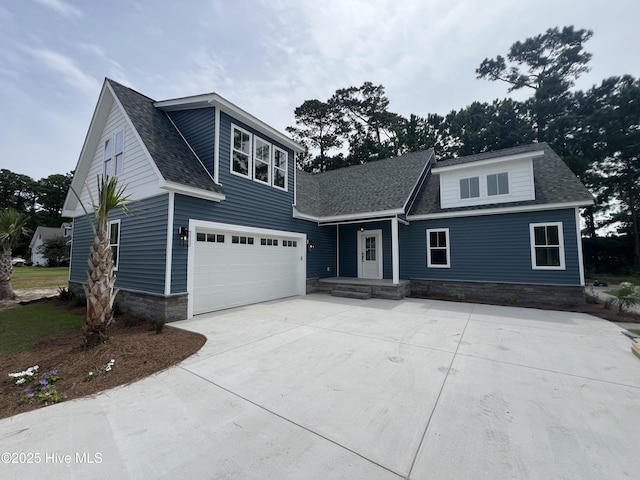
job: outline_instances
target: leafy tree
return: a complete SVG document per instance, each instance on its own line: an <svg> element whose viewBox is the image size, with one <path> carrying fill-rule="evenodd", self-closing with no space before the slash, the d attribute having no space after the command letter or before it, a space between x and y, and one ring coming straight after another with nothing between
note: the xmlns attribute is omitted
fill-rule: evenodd
<svg viewBox="0 0 640 480"><path fill-rule="evenodd" d="M11 207L0 211L0 244L2 247L2 252L0 258L0 299L14 299L15 295L11 286L11 278L13 271L13 267L11 262L12 256L12 249L16 244L20 237L29 233L26 225L28 218L25 214L19 212Z"/></svg>
<svg viewBox="0 0 640 480"><path fill-rule="evenodd" d="M319 151L319 155L314 159L310 154L304 156L301 166L306 170L324 171L330 162L329 151L338 150L343 147L348 129L346 124L335 105L332 101L324 102L315 99L306 101L294 111L297 127L287 127L286 129L293 137L297 141L306 147L308 151L312 149Z"/></svg>
<svg viewBox="0 0 640 480"><path fill-rule="evenodd" d="M36 182L30 177L26 175L18 174L6 169L0 169L0 209L13 208L20 212L30 213L35 211L36 197Z"/></svg>
<svg viewBox="0 0 640 480"><path fill-rule="evenodd" d="M545 33L527 39L523 42L518 41L511 46L506 59L500 55L493 59L485 58L476 70L477 78L487 79L493 81L499 80L509 84L509 92L528 87L534 91L534 95L529 104L535 120L538 141L544 141L547 127L553 119L561 116L566 108L566 95L577 79L590 69L587 65L591 58L591 54L583 50L583 44L590 39L593 33L591 30L575 30L573 26L567 26L562 29L550 28Z"/></svg>
<svg viewBox="0 0 640 480"><path fill-rule="evenodd" d="M42 254L47 261L47 266L52 267L58 267L68 263L70 255L70 249L69 238L62 237L48 239L43 241L43 243L39 248L39 253Z"/></svg>
<svg viewBox="0 0 640 480"><path fill-rule="evenodd" d="M118 186L116 177L110 177L98 176L97 202L91 197L94 219L92 223L94 234L93 242L90 248L87 273L88 277L87 284L83 285L87 301L87 312L83 330L86 346L94 346L107 339L106 330L113 322L113 303L118 292L114 287L116 279L108 229L109 213L114 210L119 209L127 212L126 204L130 198L125 195L125 187Z"/></svg>
<svg viewBox="0 0 640 480"><path fill-rule="evenodd" d="M36 186L37 196L37 202L40 206L40 210L46 213L50 217L59 219L61 214L63 205L72 180L73 174L69 173L65 175L59 174L51 175L38 181Z"/></svg>

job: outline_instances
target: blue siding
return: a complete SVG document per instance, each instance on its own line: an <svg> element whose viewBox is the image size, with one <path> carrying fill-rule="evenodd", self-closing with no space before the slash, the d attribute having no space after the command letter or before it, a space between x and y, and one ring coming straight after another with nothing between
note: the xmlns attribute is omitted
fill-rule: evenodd
<svg viewBox="0 0 640 480"><path fill-rule="evenodd" d="M293 218L291 205L274 208L267 202L260 202L255 198L246 198L244 202L232 202L228 194L226 201L218 203L192 197L176 194L175 199L173 232L177 232L179 227L188 225L190 219L231 224L236 225L287 231L307 234L309 240L313 241L315 248L307 254L307 278L335 276L336 264L336 238L335 227L320 227L315 224ZM173 248L172 283L172 293L187 292L187 263L188 247L175 240ZM254 211L244 209L238 210L237 204L252 204Z"/></svg>
<svg viewBox="0 0 640 480"><path fill-rule="evenodd" d="M358 258L357 251L358 234L361 224L352 224L340 225L339 229L340 233L340 277L358 277ZM363 223L362 226L367 230L382 230L383 272L383 278L390 279L393 277L392 269L391 228L391 221L382 221L380 222Z"/></svg>
<svg viewBox="0 0 640 480"><path fill-rule="evenodd" d="M166 257L166 229L168 214L168 193L131 204L132 215L125 215L120 211L112 212L110 219L121 219L119 268L116 274L116 287L126 289L164 294L164 284ZM71 281L86 283L86 264L93 235L87 216L74 219L74 233L71 272Z"/></svg>
<svg viewBox="0 0 640 480"><path fill-rule="evenodd" d="M220 116L219 181L225 191L227 198L224 203L229 202L228 207L234 209L241 222L245 220L252 221L257 217L261 217L263 212L269 212L270 218L282 216L292 217L292 206L294 202L294 177L295 159L293 151L250 127L222 112ZM231 123L273 144L287 152L288 156L288 192L230 173L231 151ZM269 229L269 224L266 220L262 226Z"/></svg>
<svg viewBox="0 0 640 480"><path fill-rule="evenodd" d="M212 176L214 176L214 154L215 132L215 108L203 108L198 109L170 112L169 116Z"/></svg>
<svg viewBox="0 0 640 480"><path fill-rule="evenodd" d="M526 283L541 284L579 285L580 281L575 212L572 208L563 210L442 219L412 222L407 226L400 225L400 272L402 278L414 278ZM566 270L533 270L531 264L530 232L529 223L562 222L563 226ZM427 268L426 230L433 228L449 228L451 268Z"/></svg>

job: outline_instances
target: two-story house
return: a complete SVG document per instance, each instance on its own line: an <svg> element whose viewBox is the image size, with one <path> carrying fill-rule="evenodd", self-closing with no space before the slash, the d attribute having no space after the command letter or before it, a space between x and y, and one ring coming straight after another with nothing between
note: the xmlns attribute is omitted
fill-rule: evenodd
<svg viewBox="0 0 640 480"><path fill-rule="evenodd" d="M581 301L583 281L578 209L591 203L591 195L547 145L539 144L436 163L432 149L316 175L295 170L295 156L303 147L216 93L158 102L108 79L103 86L71 184L81 200L69 192L62 215L75 218L69 287L77 290L85 280L85 263L93 233L82 205L88 205L98 175L116 175L132 199L130 216L113 211L109 227L117 277L118 301L126 310L173 320L216 310L320 290L334 290L360 279L374 295L398 297L413 291L450 294L459 291L488 296L498 287L510 295L545 296L551 291L565 302Z"/></svg>

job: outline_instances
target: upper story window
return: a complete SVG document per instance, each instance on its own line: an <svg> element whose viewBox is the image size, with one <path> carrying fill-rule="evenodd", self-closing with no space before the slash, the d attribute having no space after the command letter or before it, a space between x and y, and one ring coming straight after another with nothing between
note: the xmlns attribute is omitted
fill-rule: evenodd
<svg viewBox="0 0 640 480"><path fill-rule="evenodd" d="M565 262L562 222L555 222L553 223L546 223L530 224L530 235L531 247L532 269L565 270Z"/></svg>
<svg viewBox="0 0 640 480"><path fill-rule="evenodd" d="M113 137L106 139L104 146L104 155L103 159L104 163L104 176L117 176L123 173L124 147L124 130L120 130Z"/></svg>
<svg viewBox="0 0 640 480"><path fill-rule="evenodd" d="M288 157L287 152L276 147L274 147L273 174L273 186L286 190L287 186Z"/></svg>
<svg viewBox="0 0 640 480"><path fill-rule="evenodd" d="M480 196L480 188L479 177L473 177L469 178L460 179L460 199L479 198Z"/></svg>
<svg viewBox="0 0 640 480"><path fill-rule="evenodd" d="M232 161L231 168L233 172L243 176L250 177L251 151L251 134L234 126L233 125L232 130L233 143L232 148Z"/></svg>
<svg viewBox="0 0 640 480"><path fill-rule="evenodd" d="M119 259L120 239L120 220L109 221L108 224L109 242L112 253L113 264L114 266L114 270L118 270Z"/></svg>
<svg viewBox="0 0 640 480"><path fill-rule="evenodd" d="M231 163L230 167L231 173L242 176L273 187L286 191L288 187L288 153L284 150L261 138L239 127L232 125Z"/></svg>
<svg viewBox="0 0 640 480"><path fill-rule="evenodd" d="M508 175L507 171L502 173L494 174L487 175L487 194L490 196L500 195L504 195L509 193Z"/></svg>
<svg viewBox="0 0 640 480"><path fill-rule="evenodd" d="M427 267L434 268L450 268L449 228L443 229L427 229Z"/></svg>
<svg viewBox="0 0 640 480"><path fill-rule="evenodd" d="M270 184L271 158L271 144L255 136L254 176L255 180L263 183Z"/></svg>

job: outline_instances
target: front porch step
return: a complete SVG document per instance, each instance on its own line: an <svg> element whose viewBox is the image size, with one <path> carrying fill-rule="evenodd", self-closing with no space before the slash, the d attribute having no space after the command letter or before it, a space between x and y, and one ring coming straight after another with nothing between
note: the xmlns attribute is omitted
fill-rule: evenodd
<svg viewBox="0 0 640 480"><path fill-rule="evenodd" d="M332 296L342 297L346 298L363 299L363 300L370 299L372 295L371 288L369 287L359 287L351 286L344 288L339 289L334 289L330 292Z"/></svg>

